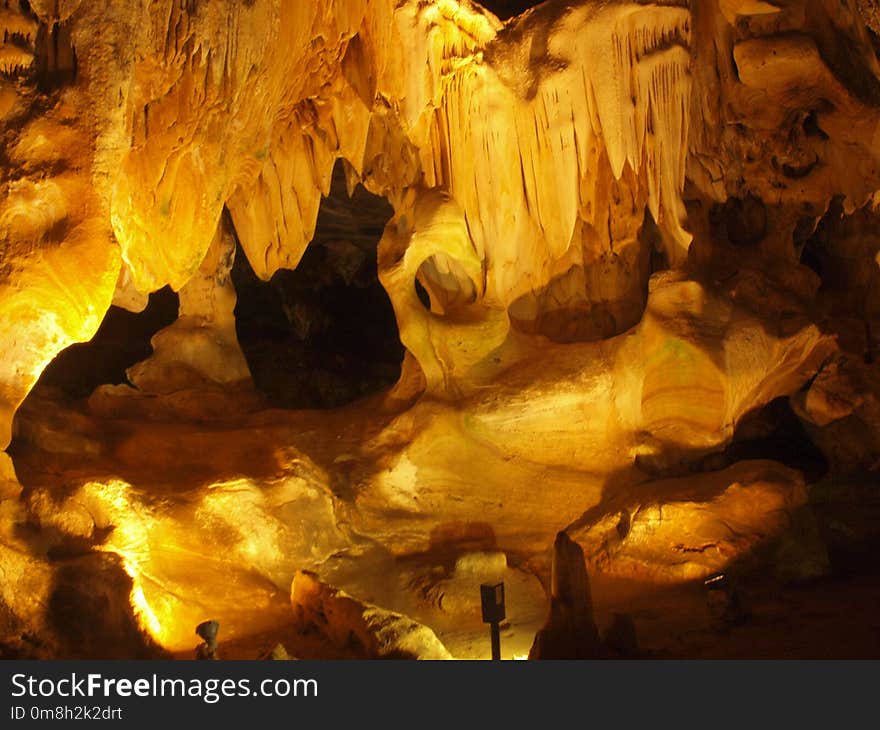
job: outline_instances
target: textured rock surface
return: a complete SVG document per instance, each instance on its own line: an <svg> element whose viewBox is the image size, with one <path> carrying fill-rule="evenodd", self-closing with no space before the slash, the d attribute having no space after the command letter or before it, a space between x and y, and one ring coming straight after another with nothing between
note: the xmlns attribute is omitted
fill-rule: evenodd
<svg viewBox="0 0 880 730"><path fill-rule="evenodd" d="M777 569L787 577L803 579L822 575L829 570L828 557L807 505L807 494L800 473L770 462L740 462L727 470L664 482L645 483L611 495L609 500L582 519L573 533L585 546L589 564L597 571L664 581L677 581L703 578L732 564L773 548L780 549ZM793 554L788 544L796 546Z"/></svg>
<svg viewBox="0 0 880 730"><path fill-rule="evenodd" d="M840 357L829 362L813 380L809 388L792 399L793 406L806 425L813 440L820 447L832 466L834 472L841 473L868 468L875 471L880 457L880 443L877 438L880 421L879 381L876 369L853 357Z"/></svg>
<svg viewBox="0 0 880 730"><path fill-rule="evenodd" d="M769 404L786 398L833 469L870 469L880 460L877 365L880 168L880 80L873 5L820 0L640 3L551 0L517 17L524 3L499 2L504 21L469 0L277 0L127 3L36 0L1 8L4 39L0 56L0 447L11 442L14 415L56 353L93 336L112 302L135 311L166 284L180 293L179 318L153 338L154 355L129 370L130 383L98 388L85 405L60 405L41 389L18 414L12 463L0 456L4 567L17 588L0 590L7 625L32 625L63 640L45 621L57 553L114 553L91 573L107 583L108 603L129 592L128 610L113 613L123 634L131 614L165 648L189 646L193 625L216 615L233 638L269 629L284 616L292 574L379 552L393 562L496 552L538 562L552 536L567 527L597 570L648 582L696 579L778 543L785 572L818 573L823 559L804 518L809 495L799 475L775 463L728 463L737 427ZM333 171L388 201L394 213L377 239L377 275L391 302L405 356L396 387L331 414L262 412L237 337L230 269L236 244L259 280L298 266L315 233L322 197L332 193ZM365 246L322 240L343 281ZM290 326L307 338L311 324L291 308ZM22 523L36 531L34 542L21 538Z"/></svg>
<svg viewBox="0 0 880 730"><path fill-rule="evenodd" d="M538 633L529 655L529 659L596 659L602 654L598 631L594 619L591 592L583 551L579 545L571 540L565 532L560 532L554 541L551 569L550 612L546 624Z"/></svg>
<svg viewBox="0 0 880 730"><path fill-rule="evenodd" d="M207 383L234 386L250 380L250 373L237 341L234 314L236 295L230 277L235 251L235 242L230 232L220 224L212 244L196 275L179 292L179 317L172 326L158 333L151 341L155 352L149 359L128 370L128 378L135 387L144 392L158 394L185 388L198 387Z"/></svg>
<svg viewBox="0 0 880 730"><path fill-rule="evenodd" d="M306 632L314 631L327 635L336 646L349 651L358 658L444 660L452 657L431 629L399 614L360 601L344 592L321 583L314 574L299 572L294 578L291 588L291 601L297 624Z"/></svg>
<svg viewBox="0 0 880 730"><path fill-rule="evenodd" d="M350 542L337 526L321 470L301 460L278 481L264 474L259 483L247 478L204 483L191 471L195 486L183 491L179 478L187 450L205 451L205 444L192 443L169 455L162 472L178 475L149 485L131 476L136 485L120 479L84 480L59 502L50 489L32 489L20 520L30 519L39 526L43 537L29 548L44 560L47 553L80 553L91 550L113 554L128 577L131 607L144 628L168 650L191 650L193 627L212 616L222 622L225 641L266 629L288 618L287 593L295 570L315 567ZM154 445L140 439L134 453L122 443L116 462L127 474L138 474L144 462L152 462ZM41 568L50 584L58 567L53 564ZM242 446L254 464L254 441ZM39 596L33 590L24 595Z"/></svg>
<svg viewBox="0 0 880 730"><path fill-rule="evenodd" d="M328 192L334 159L344 157L350 175L390 198L397 211L394 235L410 241L406 272L388 292L408 309L415 276L434 292L435 328L454 326L457 318L489 343L503 340L512 319L518 329L564 341L608 337L638 322L655 248L674 266L685 264L693 236L696 261L714 263L720 254L706 236L713 203L759 198L768 207L766 229L719 235L720 250L744 243L796 268L796 252L783 244L800 219L819 219L835 195L845 196L848 212L863 205L878 187L874 146L876 61L857 16L817 3L807 20L796 3L769 14L755 14L749 6L698 4L691 10L677 6L549 2L503 27L495 17L468 3L395 4L382 0L302 4L279 1L182 6L169 0L146 8L73 3L64 12L66 41L75 51L74 76L51 76L63 88L49 92L39 83L55 61L39 56L23 67L6 120L9 152L6 269L21 271L3 306L27 306L49 320L37 330L10 309L11 339L30 341L25 353L6 352L9 414L55 352L71 341L89 339L109 301L111 281L145 292L169 283L179 289L196 274L210 246L225 204L257 275L296 265L314 229L321 194ZM34 17L9 11L10 27L50 25L56 12L36 3ZM444 355L444 376L476 356L467 350ZM448 225L459 232L440 239L429 230ZM48 110L35 117L27 111L38 98ZM391 238L384 247L395 262L397 246ZM434 190L452 199L437 209ZM126 38L125 53L114 51L116 38ZM844 45L854 50L846 58L833 50ZM445 312L457 300L466 311Z"/></svg>

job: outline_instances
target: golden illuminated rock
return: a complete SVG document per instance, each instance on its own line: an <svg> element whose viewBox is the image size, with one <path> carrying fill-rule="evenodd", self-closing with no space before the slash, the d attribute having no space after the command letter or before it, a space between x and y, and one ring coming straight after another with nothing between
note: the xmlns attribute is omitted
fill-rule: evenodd
<svg viewBox="0 0 880 730"><path fill-rule="evenodd" d="M751 462L743 461L724 471L696 475L675 480L639 484L609 496L607 501L580 520L572 534L586 546L588 563L597 571L658 581L676 581L704 578L728 566L736 559L755 554L762 549L783 549L786 539L796 532L801 539L796 554L785 554L776 568L788 576L806 578L824 574L828 569L828 558L807 507L807 494L800 473L770 462Z"/></svg>
<svg viewBox="0 0 880 730"><path fill-rule="evenodd" d="M72 3L57 10L35 4L35 17L8 12L10 29L65 19L76 51L76 76L47 113L20 126L9 187L56 210L7 232L10 241L36 240L66 218L61 174L36 184L33 166L92 170L95 215L111 224L133 284L145 292L169 283L180 290L202 264L226 204L251 263L261 277L297 263L314 229L320 197L328 192L333 161L342 156L352 177L385 194L398 208L398 236L424 238L420 195L446 194L464 232L424 250L411 245L405 278L418 277L433 290L437 315L454 303L485 311L478 326L463 312L473 340L499 341L509 326L564 341L605 337L622 332L639 320L653 247L673 266L681 266L712 202L748 192L809 203L818 215L835 193L860 206L876 187L872 61L866 51L847 67L824 65L826 39L806 23L801 36L777 35L765 18L782 15L789 25L799 23L796 8L772 12L760 4L700 5L698 13L679 6L551 2L506 26L476 6L446 0L425 4L365 0L303 4L261 0L206 8L167 2L145 11ZM87 339L93 328L72 322L40 346L41 357L8 355L17 372L33 373L11 389L24 393L51 355L73 339ZM814 119L822 134L779 142L799 110ZM691 39L694 26L721 27L738 18L752 19L747 31ZM114 246L102 238L109 253L89 266L92 275L112 279L119 271ZM857 44L866 38L855 19L841 15L835 27ZM711 110L694 129L690 119L702 104L730 97L729 111ZM717 36L733 50L701 65L706 49ZM771 172L765 154L749 154L746 148L782 144ZM543 27L554 29L539 58L528 50ZM126 37L126 52L106 62L116 37ZM697 197L682 198L688 168ZM686 215L685 202L698 200L704 212ZM738 80L735 84L726 57L737 57ZM89 288L98 316L107 303ZM401 323L415 304L401 297ZM646 207L658 228L643 228ZM442 378L457 366L449 353ZM8 414L21 398L10 395ZM707 130L725 130L717 141Z"/></svg>
<svg viewBox="0 0 880 730"><path fill-rule="evenodd" d="M137 389L149 393L167 393L186 388L198 387L207 383L234 386L250 379L248 367L237 341L234 316L236 297L230 274L235 253L235 243L229 232L219 225L213 243L197 274L181 289L178 319L173 325L158 333L151 342L154 352L150 358L132 367L128 373L128 378Z"/></svg>
<svg viewBox="0 0 880 730"><path fill-rule="evenodd" d="M785 398L831 465L876 469L880 446L875 333L880 324L877 272L880 188L880 73L871 3L732 0L680 2L549 1L504 22L471 0L275 0L127 3L34 0L0 9L0 144L3 148L0 207L0 447L16 446L0 456L3 568L14 580L0 595L13 622L46 628L49 547L115 554L87 567L125 594L141 628L166 649L186 650L196 624L215 615L236 640L288 620L287 588L297 571L329 572L339 555L366 561L367 543L390 561L418 558L444 569L431 579L464 606L470 584L450 568L465 556L503 554L540 562L555 534L567 528L598 572L658 583L696 579L786 538L808 501L800 473L771 461L736 461L728 451L744 421ZM398 384L369 400L328 414L263 411L236 329L236 296L230 274L237 245L261 281L303 261L338 163L351 193L359 184L394 207L377 248L378 278L387 293L406 354ZM150 294L168 285L180 295L178 319L152 337L153 355L127 370L128 383L101 385L84 404L60 407L44 389L18 410L57 353L93 337L111 305L144 311ZM358 626L370 654L387 653L358 605ZM16 538L15 523L31 519L46 538L31 546ZM801 573L820 573L821 551L810 535ZM305 604L325 599L316 581Z"/></svg>
<svg viewBox="0 0 880 730"><path fill-rule="evenodd" d="M362 602L344 592L321 583L315 575L307 572L297 572L291 587L291 603L297 622L306 632L315 631L327 635L333 644L359 658L376 658L442 660L453 658L430 628L421 625L404 616Z"/></svg>

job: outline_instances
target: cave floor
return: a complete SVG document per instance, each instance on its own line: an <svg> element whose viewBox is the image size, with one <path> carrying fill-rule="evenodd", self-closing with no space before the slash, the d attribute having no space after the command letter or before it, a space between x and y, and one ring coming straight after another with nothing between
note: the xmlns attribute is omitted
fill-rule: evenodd
<svg viewBox="0 0 880 730"><path fill-rule="evenodd" d="M824 579L800 585L781 586L774 580L754 576L740 586L748 615L741 623L729 625L709 615L703 586L698 583L659 589L643 584L624 585L619 581L594 580L594 598L599 626L608 625L611 612L626 612L634 617L641 651L645 657L661 659L875 659L880 656L880 615L875 608L880 603L880 574L860 571L856 574Z"/></svg>
<svg viewBox="0 0 880 730"><path fill-rule="evenodd" d="M861 574L832 578L796 586L781 587L773 581L750 580L745 598L749 616L740 624L728 625L710 616L701 583L659 589L654 585L611 579L593 579L593 593L596 619L600 628L609 625L613 613L628 613L633 617L637 631L641 659L878 659L880 651L880 574ZM316 639L300 635L294 625L281 625L266 633L242 638L224 645L224 659L250 659L262 655L278 641L301 659L347 658L343 652ZM488 660L490 649L487 629L473 625L465 629L436 632L457 659ZM523 629L540 626L540 622L519 622L513 631L508 625L502 633L502 659L526 658L533 637ZM178 652L177 658L190 659L193 651Z"/></svg>
<svg viewBox="0 0 880 730"><path fill-rule="evenodd" d="M56 563L96 551L117 552L151 608L146 622L155 638L177 658L190 658L197 642L192 631L199 621L215 618L221 621L221 646L226 659L247 659L263 655L279 642L299 658L344 658L348 654L317 637L300 635L294 625L289 600L289 584L297 568L313 569L327 581L364 600L408 615L431 627L455 658L489 658L488 630L479 620L477 584L450 582L451 555L435 545L415 555L394 549L394 540L360 533L348 522L346 507L358 498L356 485L370 467L362 445L384 438L396 413L376 398L336 412L264 411L221 426L145 419L118 419L97 428L81 405L37 404L22 409L12 454L31 518L30 545ZM635 621L642 656L654 658L880 658L880 571L866 556L877 553L873 544L854 556L840 555L835 576L788 587L767 576L749 575L739 585L749 617L738 625L726 625L709 615L704 588L699 582L665 586L598 575L591 576L597 625L607 627L614 613L628 613ZM502 631L503 658L524 658L546 613L546 602L534 566L514 552L507 552L508 620ZM79 507L87 512L83 521L74 517ZM450 596L458 603L449 611Z"/></svg>

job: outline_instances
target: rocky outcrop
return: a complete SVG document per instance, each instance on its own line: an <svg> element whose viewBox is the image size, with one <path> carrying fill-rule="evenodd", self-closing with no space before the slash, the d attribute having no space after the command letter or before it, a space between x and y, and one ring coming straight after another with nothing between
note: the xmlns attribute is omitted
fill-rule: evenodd
<svg viewBox="0 0 880 730"><path fill-rule="evenodd" d="M330 640L332 644L356 658L373 659L379 658L396 659L444 660L452 657L431 629L404 616L360 601L344 592L322 583L314 573L298 572L291 585L291 602L299 629L304 632L316 632Z"/></svg>
<svg viewBox="0 0 880 730"><path fill-rule="evenodd" d="M313 233L321 195L328 193L334 161L343 157L350 178L387 197L398 212L385 247L387 267L397 267L400 245L408 249L405 271L383 273L404 334L419 303L408 296L417 277L433 295L432 328L462 333L465 340L500 344L511 327L563 341L603 338L622 332L640 319L654 251L675 268L694 260L714 272L726 248L748 248L741 258L770 257L798 266L790 235L801 219L820 218L834 196L844 196L849 210L864 204L878 186L878 163L872 146L878 65L858 16L821 2L809 19L792 9L755 13L749 4L695 6L548 2L506 25L473 3L325 0L307 5L279 0L215 6L183 5L169 0L149 7L72 3L62 12L33 3L33 15L9 10L10 27L47 27L63 14L77 66L62 95L45 91L37 62L23 77L6 117L8 159L4 269L13 278L0 301L9 329L4 341L30 343L6 350L6 421L52 356L69 342L89 339L109 303L115 281L144 293L168 283L180 290L200 271L225 205L256 274L266 279L280 267L295 267ZM714 235L711 209L728 201L760 200L767 220L757 233ZM442 357L439 377L447 378L477 356L465 348ZM46 112L31 118L27 109L39 98ZM416 334L404 335L410 348L421 351ZM442 242L430 231L451 225ZM423 369L439 367L422 354Z"/></svg>
<svg viewBox="0 0 880 730"><path fill-rule="evenodd" d="M880 425L880 380L874 366L852 356L841 356L828 362L812 381L809 387L792 398L792 407L805 424L812 439L820 448L836 474L869 470L875 471L880 463L880 440L877 436Z"/></svg>
<svg viewBox="0 0 880 730"><path fill-rule="evenodd" d="M784 579L805 579L823 575L830 570L828 556L809 507L807 493L800 473L771 462L740 462L726 470L667 481L645 483L617 491L568 530L585 549L590 568L603 573L659 582L676 582L701 579L730 566L744 568L761 560L771 565Z"/></svg>
<svg viewBox="0 0 880 730"><path fill-rule="evenodd" d="M590 586L583 551L565 532L559 532L554 543L551 568L550 611L546 625L537 633L528 659L595 659L603 654L594 618Z"/></svg>
<svg viewBox="0 0 880 730"><path fill-rule="evenodd" d="M7 577L0 599L18 621L38 632L45 629L45 607L63 565L47 557L107 554L115 561L113 572L99 571L92 588L85 584L80 590L113 591L147 634L167 650L192 652L194 627L212 616L223 625L224 642L233 641L289 620L288 586L297 568L314 568L351 542L337 525L324 474L301 458L285 478L270 485L262 480L240 479L204 484L195 469L195 485L181 474L186 471L186 446L169 455L165 467L166 498L142 484L137 486L119 479L85 479L60 499L49 489L31 489L25 504L1 502L0 523L7 532L0 542ZM136 454L121 452L115 456L124 471L134 474L154 459L153 446L138 438ZM240 463L257 464L260 435L241 446ZM27 523L42 537L27 543L15 534ZM192 456L207 452L204 444L193 444ZM13 522L6 505L17 507ZM113 576L113 586L98 585ZM115 578L117 569L124 573L124 580ZM237 448L229 441L227 454Z"/></svg>
<svg viewBox="0 0 880 730"><path fill-rule="evenodd" d="M140 391L155 394L202 386L208 383L233 387L251 379L248 367L237 341L234 313L236 295L230 276L235 253L235 243L232 233L221 224L218 228L213 242L196 275L179 292L179 317L173 325L155 335L152 341L154 352L149 359L132 367L128 372L129 381Z"/></svg>

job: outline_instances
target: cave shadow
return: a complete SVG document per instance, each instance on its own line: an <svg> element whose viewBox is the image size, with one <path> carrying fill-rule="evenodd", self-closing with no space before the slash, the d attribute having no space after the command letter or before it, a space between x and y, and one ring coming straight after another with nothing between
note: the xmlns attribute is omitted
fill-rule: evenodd
<svg viewBox="0 0 880 730"><path fill-rule="evenodd" d="M33 390L59 390L69 401L87 398L100 385L130 384L125 373L128 368L152 355L151 339L156 333L176 322L179 308L179 297L169 286L150 295L146 306L142 312L133 312L111 305L91 341L72 345L60 352L43 371Z"/></svg>
<svg viewBox="0 0 880 730"><path fill-rule="evenodd" d="M140 628L131 604L133 581L124 569L122 558L112 553L97 552L51 562L53 569L53 582L47 605L47 622L58 642L59 658L92 659L167 659L171 656Z"/></svg>
<svg viewBox="0 0 880 730"><path fill-rule="evenodd" d="M803 216L795 224L791 241L794 262L761 249L768 230L768 211L761 200L747 196L743 199L731 198L724 204L716 204L709 213L711 248L705 251L699 240L695 240L691 252L691 275L711 292L753 316L764 332L773 338L786 338L813 324L822 334L834 336L842 351L856 356L868 363L873 363L876 333L880 331L880 301L877 297L880 279L874 259L880 250L880 241L873 235L860 235L858 254L864 265L853 268L852 252L835 250L835 240L842 235L852 237L852 224L877 228L876 214L860 209L851 214L844 213L844 196L835 196L822 216ZM818 278L818 289L814 294L806 275ZM804 123L809 126L811 116Z"/></svg>
<svg viewBox="0 0 880 730"><path fill-rule="evenodd" d="M508 309L512 330L525 335L544 337L558 344L567 344L602 341L621 335L639 323L644 313L647 300L647 279L633 306L626 307L632 297L623 296L620 300L591 302L584 298L578 305L548 310L544 308L545 300L552 300L554 289L565 284L569 280L583 277L584 267L574 266L566 272L556 277L536 292L524 295L512 302ZM535 319L527 320L516 313L528 307L531 301L536 301L536 306L540 313ZM586 285L582 288L586 296Z"/></svg>
<svg viewBox="0 0 880 730"><path fill-rule="evenodd" d="M826 477L830 468L826 458L810 439L800 421L791 409L788 397L781 397L746 414L739 422L729 443L715 450L697 449L686 450L670 446L661 449L650 459L637 457L631 465L613 472L604 481L600 501L567 526L564 531L575 533L589 528L609 516L617 515L616 537L622 542L629 534L633 509L651 503L690 502L708 502L722 495L731 486L728 480L711 478L744 461L766 460L800 472L808 488ZM742 566L754 566L760 563L758 554L739 558L735 563Z"/></svg>
<svg viewBox="0 0 880 730"><path fill-rule="evenodd" d="M50 572L45 604L41 604L40 615L28 617L42 631L35 635L28 629L17 638L18 657L61 660L169 659L170 655L141 628L132 604L133 580L125 569L124 559L116 553L102 551L100 547L113 531L115 527L97 528L89 537L66 535L56 526L39 524L34 517L30 516L14 524L13 535L32 555L43 557ZM0 644L0 657L9 646L11 637L6 636ZM27 486L19 499L26 503ZM51 498L62 500L62 496L53 494Z"/></svg>
<svg viewBox="0 0 880 730"><path fill-rule="evenodd" d="M465 553L480 552L493 552L499 550L496 534L491 524L479 521L466 521L457 520L440 523L430 531L428 548L421 552L407 554L396 559L399 565L411 565L442 566L447 574L451 573L459 556Z"/></svg>
<svg viewBox="0 0 880 730"><path fill-rule="evenodd" d="M255 274L239 241L231 274L237 295L235 318L237 336L257 389L266 396L272 406L287 409L328 409L343 406L391 387L400 379L404 350L400 341L396 318L389 298L378 277L378 246L385 227L395 211L385 198L370 193L361 185L356 186L349 197L344 160L338 160L332 172L330 194L322 199L313 236L295 269L279 269L268 282L261 281Z"/></svg>

